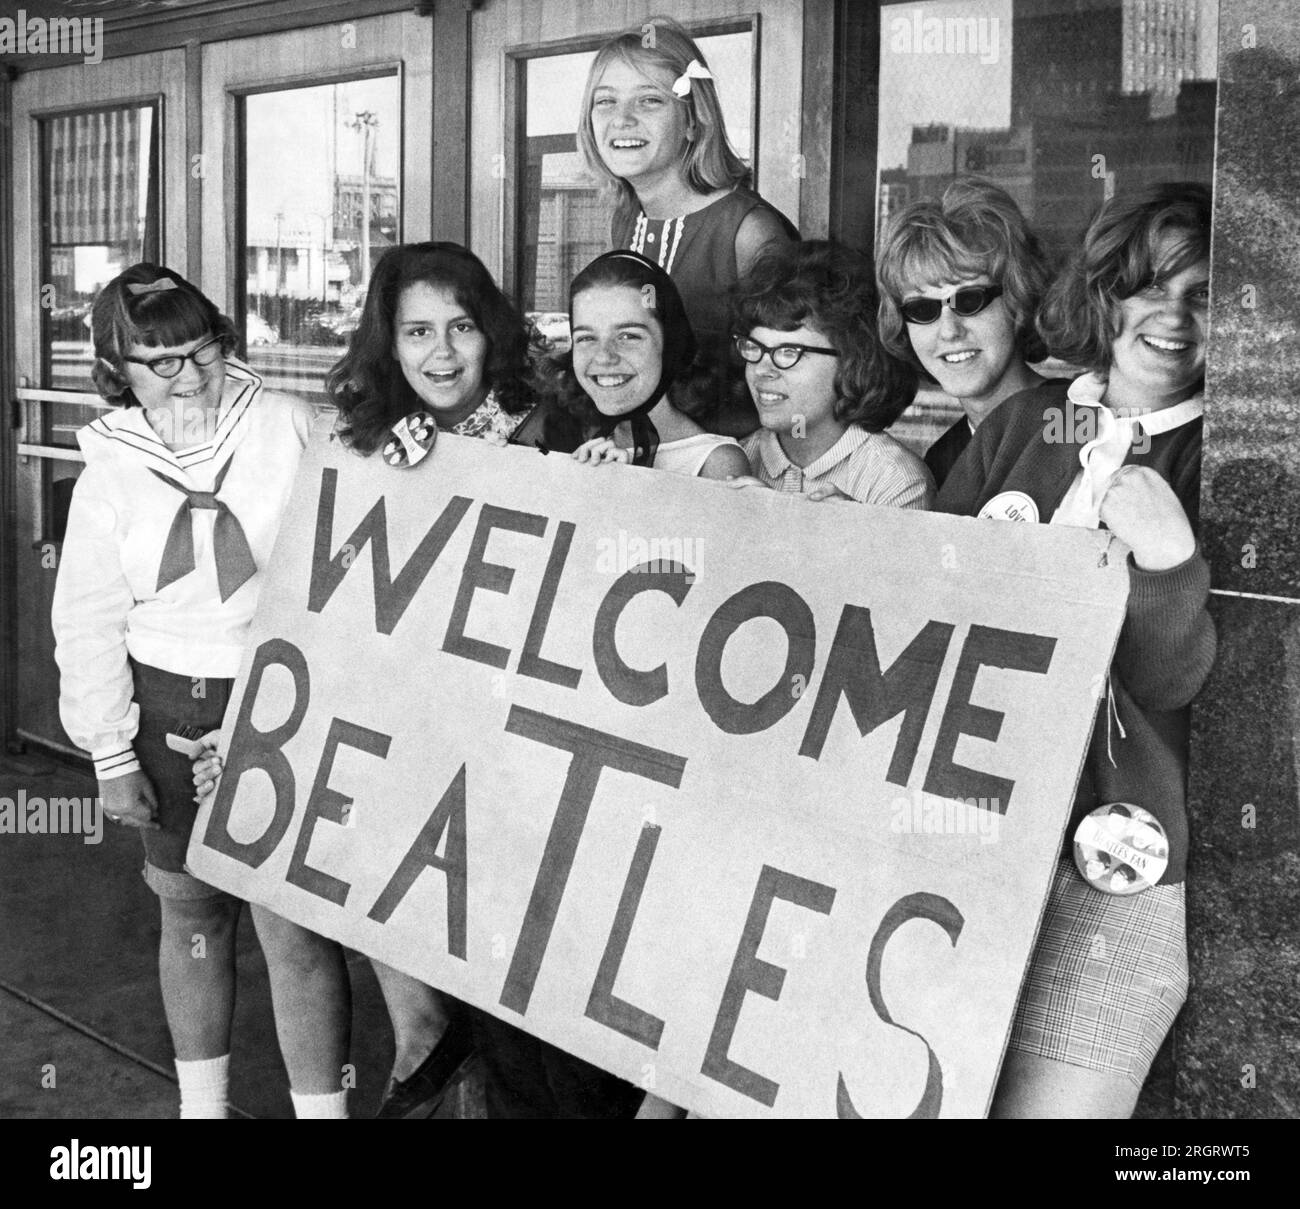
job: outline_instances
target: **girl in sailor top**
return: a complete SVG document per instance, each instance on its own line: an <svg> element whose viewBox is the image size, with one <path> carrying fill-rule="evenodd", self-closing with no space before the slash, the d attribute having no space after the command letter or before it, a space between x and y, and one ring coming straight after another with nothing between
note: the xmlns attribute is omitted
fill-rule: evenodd
<svg viewBox="0 0 1300 1209"><path fill-rule="evenodd" d="M571 285L570 303L573 345L568 364L560 370L561 403L579 419L589 438L572 455L580 462L596 464L618 461L704 478L727 479L748 473L748 464L736 440L707 432L674 405L675 392L697 363L696 343L682 301L671 278L655 263L633 252L616 251L602 255L585 268Z"/></svg>
<svg viewBox="0 0 1300 1209"><path fill-rule="evenodd" d="M1163 184L1107 202L1092 221L1078 255L1049 290L1038 319L1039 331L1053 355L1090 371L1072 381L1049 381L1010 398L984 419L939 492L936 509L961 514L1108 529L1129 547L1130 592L1126 616L1076 794L1074 813L1019 1003L992 1112L1001 1117L1129 1117L1152 1061L1183 1002L1188 984L1183 895L1188 839L1185 799L1188 708L1214 663L1215 633L1207 608L1209 570L1195 537L1200 472L1209 275L1210 193L1200 184Z"/></svg>
<svg viewBox="0 0 1300 1209"><path fill-rule="evenodd" d="M766 244L799 238L794 226L751 188L751 172L730 145L714 81L699 47L678 24L659 18L608 41L597 53L585 86L577 141L588 172L607 185L617 200L611 231L611 245L644 254L673 276L697 340L715 374L706 394L714 415L709 426L741 437L757 425L729 346L728 293Z"/></svg>
<svg viewBox="0 0 1300 1209"><path fill-rule="evenodd" d="M145 852L143 875L162 908L159 965L163 1002L175 1050L183 1118L225 1117L230 1036L235 990L235 932L241 903L186 873L184 861L195 813L186 742L220 726L278 526L314 416L307 403L263 391L260 376L230 356L237 340L232 325L203 294L170 269L137 263L104 287L93 306L94 383L112 408L77 434L86 464L73 493L51 615L60 674L60 713L66 732L94 758L103 810L111 821L140 830ZM193 955L194 935L206 938L203 957Z"/></svg>

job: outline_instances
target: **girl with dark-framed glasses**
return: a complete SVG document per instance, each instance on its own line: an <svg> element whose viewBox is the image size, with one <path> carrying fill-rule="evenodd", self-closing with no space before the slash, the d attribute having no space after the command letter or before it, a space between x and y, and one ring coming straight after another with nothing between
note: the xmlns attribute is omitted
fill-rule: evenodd
<svg viewBox="0 0 1300 1209"><path fill-rule="evenodd" d="M733 481L738 485L760 485L816 500L843 499L894 507L929 508L932 496L932 480L922 461L884 431L907 407L915 388L915 371L883 346L875 329L876 297L869 262L853 249L827 241L770 245L738 286L735 307L736 348L746 365L746 379L762 426L742 443L753 475Z"/></svg>
<svg viewBox="0 0 1300 1209"><path fill-rule="evenodd" d="M279 524L315 414L309 403L263 391L261 376L233 358L235 329L206 296L172 270L143 262L125 270L102 290L92 307L93 381L111 408L77 434L86 464L73 493L51 611L60 681L60 716L70 739L93 756L103 813L112 823L140 830L144 845L143 879L161 902L159 969L163 1004L175 1051L183 1118L224 1118L235 986L235 934L241 902L190 875L183 864L196 812L189 769L196 738L221 726Z"/></svg>

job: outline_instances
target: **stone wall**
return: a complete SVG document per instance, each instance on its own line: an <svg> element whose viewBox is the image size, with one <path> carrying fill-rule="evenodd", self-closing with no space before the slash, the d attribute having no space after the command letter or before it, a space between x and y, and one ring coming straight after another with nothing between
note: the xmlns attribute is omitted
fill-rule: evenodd
<svg viewBox="0 0 1300 1209"><path fill-rule="evenodd" d="M1300 1116L1300 717L1300 250L1300 26L1295 0L1221 0L1211 322L1201 520L1203 546L1212 565L1219 647L1216 669L1194 712L1190 808L1194 836L1188 878L1188 926L1193 991L1174 1034L1168 1082L1171 1115L1187 1118L1284 1118Z"/></svg>

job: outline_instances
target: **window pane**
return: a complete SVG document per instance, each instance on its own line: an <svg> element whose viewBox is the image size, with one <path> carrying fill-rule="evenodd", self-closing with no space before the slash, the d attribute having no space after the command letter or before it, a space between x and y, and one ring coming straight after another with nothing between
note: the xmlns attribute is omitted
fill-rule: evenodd
<svg viewBox="0 0 1300 1209"><path fill-rule="evenodd" d="M565 348L568 344L567 292L569 282L593 257L608 249L611 212L607 199L584 170L576 146L578 115L584 86L595 51L532 58L525 62L525 119L522 186L519 197L521 209L520 272L522 307L546 335ZM746 31L697 38L714 75L730 139L745 162L752 163L753 33Z"/></svg>
<svg viewBox="0 0 1300 1209"><path fill-rule="evenodd" d="M878 228L910 199L939 196L954 176L974 173L1010 192L1058 261L1074 246L1096 207L1110 194L1165 180L1212 181L1218 7L1217 0L912 0L881 6ZM890 431L916 449L924 449L961 411L935 387L923 387L916 404ZM1049 374L1068 367L1048 365Z"/></svg>
<svg viewBox="0 0 1300 1209"><path fill-rule="evenodd" d="M399 80L393 76L257 94L244 99L245 336L249 363L266 377L268 387L322 399L325 374L341 354L359 319L372 267L384 250L400 241L399 169L401 141Z"/></svg>
<svg viewBox="0 0 1300 1209"><path fill-rule="evenodd" d="M92 391L89 373L92 358L89 319L91 305L98 290L131 263L159 259L158 121L155 106L145 105L61 115L41 120L40 139L43 187L41 325L42 386Z"/></svg>

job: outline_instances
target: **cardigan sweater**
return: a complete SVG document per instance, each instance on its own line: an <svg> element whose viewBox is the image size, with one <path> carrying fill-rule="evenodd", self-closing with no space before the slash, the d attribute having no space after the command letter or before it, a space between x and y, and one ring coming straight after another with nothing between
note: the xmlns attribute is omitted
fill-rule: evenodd
<svg viewBox="0 0 1300 1209"><path fill-rule="evenodd" d="M934 480L936 489L942 486L951 470L972 439L973 432L968 418L963 414L957 421L929 446L924 455L924 460Z"/></svg>
<svg viewBox="0 0 1300 1209"><path fill-rule="evenodd" d="M1209 568L1199 549L1186 562L1164 571L1145 571L1128 558L1130 592L1126 615L1110 670L1116 725L1103 697L1081 774L1066 839L1066 854L1072 852L1074 830L1080 818L1098 806L1118 801L1144 807L1160 821L1170 841L1169 863L1160 884L1175 884L1185 879L1188 842L1186 788L1189 705L1209 675L1216 649L1215 631L1208 612ZM1050 520L1080 471L1079 451L1093 434L1090 427L1059 422L1070 415L1065 395L1070 382L1056 379L1011 397L985 418L938 493L936 511L975 516L992 497L1004 491L1019 491L1033 499L1041 519ZM1203 424L1198 418L1171 431L1154 435L1129 451L1124 464L1151 467L1170 483L1196 528Z"/></svg>

